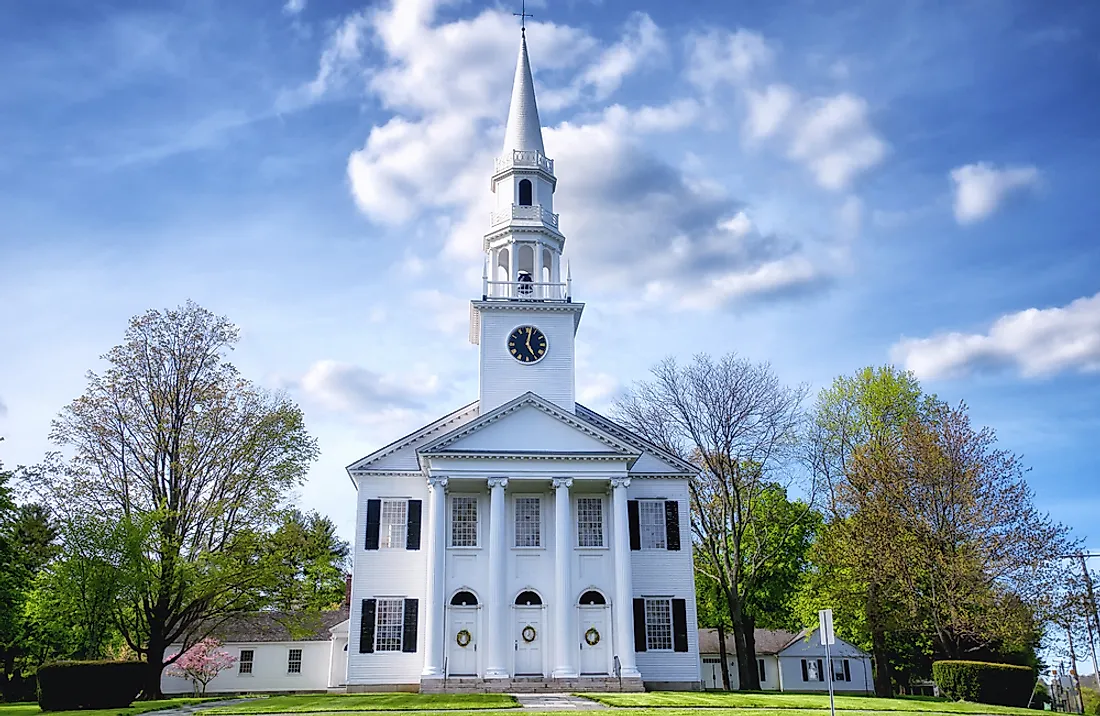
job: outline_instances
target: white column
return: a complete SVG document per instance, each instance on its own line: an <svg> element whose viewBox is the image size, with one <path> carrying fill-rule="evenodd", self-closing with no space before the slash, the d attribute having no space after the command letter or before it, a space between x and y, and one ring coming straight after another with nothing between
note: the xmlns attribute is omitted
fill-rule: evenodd
<svg viewBox="0 0 1100 716"><path fill-rule="evenodd" d="M428 559L424 633L425 637L425 656L422 677L440 678L444 675L443 660L445 595L446 525L445 489L448 481L446 477L428 477L429 493L429 521L427 555Z"/></svg>
<svg viewBox="0 0 1100 716"><path fill-rule="evenodd" d="M552 481L555 492L555 571L554 622L554 667L551 674L555 678L571 678L577 676L573 658L577 637L573 623L574 601L571 583L573 546L570 490L573 480L569 478L557 478Z"/></svg>
<svg viewBox="0 0 1100 716"><path fill-rule="evenodd" d="M534 261L533 266L534 274L533 279L536 284L543 284L543 257L544 251L541 243L534 243ZM544 286L540 286L537 290L536 298L547 298L546 289Z"/></svg>
<svg viewBox="0 0 1100 716"><path fill-rule="evenodd" d="M487 483L490 491L489 554L489 591L485 622L483 626L489 648L486 660L485 678L509 678L508 659L509 655L507 635L512 632L506 624L510 613L506 591L506 561L507 557L506 536L505 488L508 483L507 478L490 478Z"/></svg>
<svg viewBox="0 0 1100 716"><path fill-rule="evenodd" d="M635 659L633 632L633 591L627 498L627 489L631 480L625 477L611 479L613 498L613 514L615 527L614 542L615 588L615 603L613 608L615 616L615 652L619 659L621 677L639 677Z"/></svg>

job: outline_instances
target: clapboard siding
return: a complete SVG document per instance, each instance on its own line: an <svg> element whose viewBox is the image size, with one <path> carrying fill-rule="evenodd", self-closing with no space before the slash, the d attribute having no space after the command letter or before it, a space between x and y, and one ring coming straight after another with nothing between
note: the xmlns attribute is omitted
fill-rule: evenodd
<svg viewBox="0 0 1100 716"><path fill-rule="evenodd" d="M571 311L518 311L507 309L482 308L480 349L481 357L480 396L480 414L484 415L493 409L529 391L535 393L569 411L574 410L574 343L575 317ZM546 356L536 364L521 364L510 355L507 348L507 337L516 328L523 325L535 325L546 335L548 344Z"/></svg>

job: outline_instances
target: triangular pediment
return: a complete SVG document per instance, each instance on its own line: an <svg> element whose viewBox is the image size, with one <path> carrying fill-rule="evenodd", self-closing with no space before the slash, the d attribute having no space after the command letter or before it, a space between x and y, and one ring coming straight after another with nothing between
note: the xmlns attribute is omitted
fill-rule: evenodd
<svg viewBox="0 0 1100 716"><path fill-rule="evenodd" d="M630 474L640 476L696 476L699 470L686 461L663 449L624 426L578 403L575 408L577 417L604 431L631 446L640 453L639 457L630 468Z"/></svg>
<svg viewBox="0 0 1100 716"><path fill-rule="evenodd" d="M420 455L457 455L594 456L609 457L618 456L633 461L640 452L629 444L533 393L527 393L418 449Z"/></svg>
<svg viewBox="0 0 1100 716"><path fill-rule="evenodd" d="M347 469L350 474L365 472L388 473L419 472L420 466L416 450L428 442L451 432L477 418L479 411L479 403L475 401L397 440L349 465Z"/></svg>

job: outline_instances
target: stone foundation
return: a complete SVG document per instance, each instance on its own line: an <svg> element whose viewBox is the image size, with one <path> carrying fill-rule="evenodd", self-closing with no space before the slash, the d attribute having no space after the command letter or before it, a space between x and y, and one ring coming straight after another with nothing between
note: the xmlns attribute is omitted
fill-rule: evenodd
<svg viewBox="0 0 1100 716"><path fill-rule="evenodd" d="M641 678L625 678L621 680L615 677L582 677L560 679L539 677L519 677L507 679L484 679L476 677L459 677L423 679L420 684L420 693L550 693L573 692L641 692L645 690Z"/></svg>

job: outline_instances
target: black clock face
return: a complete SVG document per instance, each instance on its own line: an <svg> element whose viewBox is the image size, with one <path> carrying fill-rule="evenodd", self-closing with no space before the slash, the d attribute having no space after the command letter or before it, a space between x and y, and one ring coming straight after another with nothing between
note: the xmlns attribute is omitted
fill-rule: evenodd
<svg viewBox="0 0 1100 716"><path fill-rule="evenodd" d="M537 328L532 326L521 326L513 331L508 338L508 350L512 357L523 363L530 363L537 362L546 354L547 342L545 335Z"/></svg>

